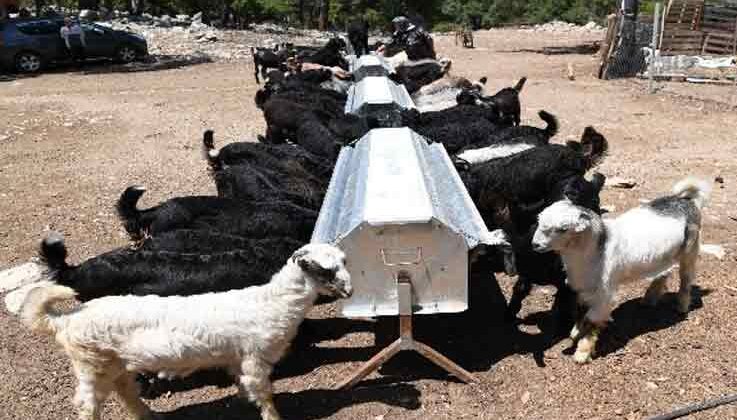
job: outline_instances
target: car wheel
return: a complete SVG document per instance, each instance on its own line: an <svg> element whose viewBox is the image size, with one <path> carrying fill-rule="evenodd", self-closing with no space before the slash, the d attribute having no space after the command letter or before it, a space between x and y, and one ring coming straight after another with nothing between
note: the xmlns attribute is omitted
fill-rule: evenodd
<svg viewBox="0 0 737 420"><path fill-rule="evenodd" d="M137 56L137 52L136 49L129 45L124 45L119 48L117 52L116 57L120 62L125 63L129 63L135 60Z"/></svg>
<svg viewBox="0 0 737 420"><path fill-rule="evenodd" d="M34 73L39 71L42 67L43 63L40 55L34 52L21 52L16 56L15 61L16 70L23 73Z"/></svg>

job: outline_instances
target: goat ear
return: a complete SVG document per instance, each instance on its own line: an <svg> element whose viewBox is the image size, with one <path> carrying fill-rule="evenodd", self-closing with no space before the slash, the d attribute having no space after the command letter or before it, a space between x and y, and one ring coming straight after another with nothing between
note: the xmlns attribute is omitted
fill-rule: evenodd
<svg viewBox="0 0 737 420"><path fill-rule="evenodd" d="M592 177L592 181L591 181L595 188L597 192L600 192L603 188L606 182L606 176L598 172L595 172Z"/></svg>
<svg viewBox="0 0 737 420"><path fill-rule="evenodd" d="M591 215L585 212L581 212L579 216L578 222L576 224L574 230L578 233L584 232L586 230L590 227L592 219Z"/></svg>
<svg viewBox="0 0 737 420"><path fill-rule="evenodd" d="M297 258L297 263L302 270L306 272L310 272L314 271L315 266L314 262L309 259L305 258L299 258L298 260Z"/></svg>
<svg viewBox="0 0 737 420"><path fill-rule="evenodd" d="M298 263L302 268L301 262L302 258L308 254L307 250L303 248L301 248L293 253L291 257L290 257L293 262Z"/></svg>

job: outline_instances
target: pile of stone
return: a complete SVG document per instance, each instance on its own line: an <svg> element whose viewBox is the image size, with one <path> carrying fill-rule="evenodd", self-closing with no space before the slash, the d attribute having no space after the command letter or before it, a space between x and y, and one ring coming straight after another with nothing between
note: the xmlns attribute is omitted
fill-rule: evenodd
<svg viewBox="0 0 737 420"><path fill-rule="evenodd" d="M520 28L527 31L538 32L572 33L588 33L605 31L605 28L592 21L582 26L571 23L560 21L554 21L543 24L535 25L531 27Z"/></svg>
<svg viewBox="0 0 737 420"><path fill-rule="evenodd" d="M253 25L249 30L222 30L203 23L201 12L191 17L186 15L153 17L147 14L140 16L130 16L124 12L113 12L110 20L95 22L119 30L124 30L140 34L146 38L152 55L185 57L206 57L215 62L239 62L252 60L251 47L271 47L279 43L288 42L304 45L324 45L334 34L310 30L302 30L270 24Z"/></svg>

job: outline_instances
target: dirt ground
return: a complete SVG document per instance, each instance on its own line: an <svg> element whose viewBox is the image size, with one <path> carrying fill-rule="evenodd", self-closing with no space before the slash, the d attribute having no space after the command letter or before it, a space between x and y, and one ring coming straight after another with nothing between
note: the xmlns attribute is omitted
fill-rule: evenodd
<svg viewBox="0 0 737 420"><path fill-rule="evenodd" d="M567 35L501 30L476 34L476 50L456 48L451 37L437 37L438 50L453 59L455 73L475 78L489 76L489 91L510 85L523 75L530 79L522 95L524 121L540 126L536 112L543 108L559 117L562 129L556 141L579 137L586 125L593 125L608 137L612 152L599 170L609 177L632 178L638 185L632 190L605 189L602 203L619 211L668 191L677 180L691 174L722 178L705 213L703 242L722 245L728 250L724 260L703 256L698 274L694 310L685 318L677 317L672 292L658 308L645 308L638 299L644 291L642 283L623 290L610 327L602 336L599 357L584 367L572 363L568 340L553 339L550 331L553 290L539 287L525 303L519 329L506 328L495 305L488 305L487 316L473 323L457 322L456 316L424 321L425 340L474 373L478 383L463 385L414 355L404 355L351 391L333 391L334 386L374 354L372 320L335 320L333 307L319 307L311 316L320 334L315 345L297 348L278 366L275 376L276 405L285 418L298 419L563 419L640 419L737 390L737 291L734 274L737 269L737 146L737 88L665 84L657 95L647 95L642 81L599 81L594 76L598 58L578 55L550 56L505 51L575 43L591 39L591 35ZM169 197L216 192L198 150L203 129L214 128L219 146L231 140L252 139L264 130L263 117L252 101L256 90L249 64L204 64L174 70L140 73L85 74L70 71L0 83L0 269L28 261L49 229L64 232L74 263L127 243L112 206L125 186L141 183L149 188L142 203L149 206ZM0 312L0 419L53 420L76 418L71 402L75 383L66 360L48 338L31 335L3 308ZM147 402L167 419L256 419L258 411L237 399L236 388L228 383L195 388L181 383L172 389L151 389ZM695 419L737 419L737 404L689 417ZM126 418L118 402L107 403L103 418ZM501 277L500 285L508 297L513 281ZM569 63L575 68L576 81L565 78Z"/></svg>

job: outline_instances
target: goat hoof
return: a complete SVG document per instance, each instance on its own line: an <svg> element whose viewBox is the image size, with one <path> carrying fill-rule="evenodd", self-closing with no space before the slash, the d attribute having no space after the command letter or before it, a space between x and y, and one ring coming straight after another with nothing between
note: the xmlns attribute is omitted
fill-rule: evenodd
<svg viewBox="0 0 737 420"><path fill-rule="evenodd" d="M574 361L578 364L586 364L591 362L592 360L591 354L587 352L576 351L574 355L573 356Z"/></svg>
<svg viewBox="0 0 737 420"><path fill-rule="evenodd" d="M574 325L570 332L569 336L571 340L575 341L578 340L578 339L580 335L580 331L578 325Z"/></svg>

